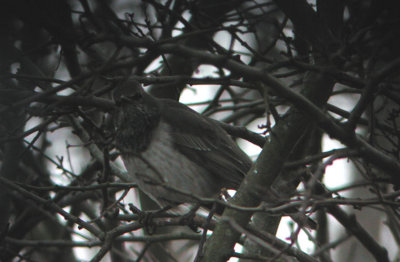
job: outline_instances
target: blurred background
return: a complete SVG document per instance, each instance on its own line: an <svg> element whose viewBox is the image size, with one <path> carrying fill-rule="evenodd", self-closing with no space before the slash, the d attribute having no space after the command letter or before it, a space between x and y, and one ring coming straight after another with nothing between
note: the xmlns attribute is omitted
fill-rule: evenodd
<svg viewBox="0 0 400 262"><path fill-rule="evenodd" d="M192 231L174 216L166 214L156 218L151 227L140 219L146 210L157 210L157 206L126 179L125 169L114 144L112 89L122 80L128 78L139 81L154 96L178 100L205 116L216 119L255 162L266 149L264 145L283 135L277 127L298 113L304 116L302 125L287 124L289 130L301 125L296 142L291 144L276 179L269 184L278 199L262 199L264 210L279 210L262 213L262 219L269 222L262 226L253 221L260 231L270 233L300 252L304 257L289 252L287 247L277 246L270 239L245 231L228 261L315 261L399 261L400 230L399 225L399 127L400 9L398 1L352 0L291 1L287 0L212 0L57 0L14 0L0 3L0 261L200 261L206 234L202 234L205 217L195 219L199 232ZM307 228L287 216L289 204L294 204L302 215L308 215L319 225L316 229ZM312 110L291 93L300 94L317 106ZM135 205L140 211L131 211L129 204ZM327 118L316 118L321 111ZM336 130L326 123L338 125Z"/></svg>

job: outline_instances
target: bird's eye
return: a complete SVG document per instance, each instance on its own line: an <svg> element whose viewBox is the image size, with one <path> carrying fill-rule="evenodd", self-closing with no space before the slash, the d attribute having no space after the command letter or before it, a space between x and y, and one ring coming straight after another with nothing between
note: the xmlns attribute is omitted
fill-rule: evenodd
<svg viewBox="0 0 400 262"><path fill-rule="evenodd" d="M140 101L143 97L143 94L138 92L128 95L121 95L119 98L115 99L115 102L117 106L122 106L124 104L129 104Z"/></svg>
<svg viewBox="0 0 400 262"><path fill-rule="evenodd" d="M129 96L130 99L135 100L139 100L143 97L141 93L138 92L136 93L131 96Z"/></svg>

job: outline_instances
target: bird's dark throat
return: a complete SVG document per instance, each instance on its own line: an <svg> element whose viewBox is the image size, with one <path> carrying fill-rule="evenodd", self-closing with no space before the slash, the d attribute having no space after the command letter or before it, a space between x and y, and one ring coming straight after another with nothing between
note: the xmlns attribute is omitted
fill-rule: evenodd
<svg viewBox="0 0 400 262"><path fill-rule="evenodd" d="M138 154L146 150L150 144L152 136L159 122L160 115L158 107L147 108L140 105L128 105L130 106L123 107L119 113L117 122L116 145L119 151L125 154Z"/></svg>

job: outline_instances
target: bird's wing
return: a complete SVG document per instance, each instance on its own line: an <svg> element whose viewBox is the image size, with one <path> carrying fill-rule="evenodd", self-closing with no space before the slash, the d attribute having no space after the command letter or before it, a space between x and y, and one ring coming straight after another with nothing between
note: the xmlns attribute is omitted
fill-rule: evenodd
<svg viewBox="0 0 400 262"><path fill-rule="evenodd" d="M205 168L220 178L227 187L234 188L238 186L249 169L252 163L248 156L243 152L222 128L188 107L172 100L165 99L163 105L167 110L161 109L161 118L170 124L171 128L171 135L175 146L185 155L200 166Z"/></svg>

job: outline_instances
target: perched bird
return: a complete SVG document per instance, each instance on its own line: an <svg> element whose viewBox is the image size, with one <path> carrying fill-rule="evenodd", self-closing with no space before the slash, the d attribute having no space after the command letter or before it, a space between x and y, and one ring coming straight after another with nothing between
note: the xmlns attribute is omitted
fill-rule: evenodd
<svg viewBox="0 0 400 262"><path fill-rule="evenodd" d="M222 188L233 189L237 188L250 168L252 163L250 159L218 124L177 101L156 98L146 93L138 82L128 81L119 85L113 93L114 99L118 107L115 120L116 130L116 146L120 152L125 165L132 180L137 183L140 189L162 207L195 202L193 196L204 197L216 197Z"/></svg>

